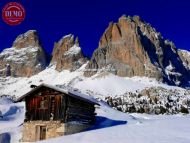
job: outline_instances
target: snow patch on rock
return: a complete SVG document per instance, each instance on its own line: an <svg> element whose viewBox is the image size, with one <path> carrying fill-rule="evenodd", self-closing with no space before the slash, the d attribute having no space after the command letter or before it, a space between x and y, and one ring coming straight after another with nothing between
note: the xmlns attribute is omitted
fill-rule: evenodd
<svg viewBox="0 0 190 143"><path fill-rule="evenodd" d="M11 62L11 61L17 63L23 63L25 62L30 58L26 55L33 54L31 55L35 58L36 55L39 48L40 47L29 47L18 49L17 49L14 47L10 48L8 48L2 51L2 53L0 53L0 58L2 58L6 61Z"/></svg>
<svg viewBox="0 0 190 143"><path fill-rule="evenodd" d="M79 46L75 45L73 45L69 50L64 53L64 55L76 55L80 53L81 52L81 48Z"/></svg>

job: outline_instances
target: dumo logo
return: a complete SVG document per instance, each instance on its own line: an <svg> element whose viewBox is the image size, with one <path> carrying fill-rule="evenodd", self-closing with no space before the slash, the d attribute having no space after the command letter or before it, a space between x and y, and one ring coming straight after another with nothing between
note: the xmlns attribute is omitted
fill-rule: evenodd
<svg viewBox="0 0 190 143"><path fill-rule="evenodd" d="M23 6L19 3L15 2L10 2L6 4L2 10L2 17L5 23L9 24L10 25L17 25L21 23L25 18L25 10Z"/></svg>

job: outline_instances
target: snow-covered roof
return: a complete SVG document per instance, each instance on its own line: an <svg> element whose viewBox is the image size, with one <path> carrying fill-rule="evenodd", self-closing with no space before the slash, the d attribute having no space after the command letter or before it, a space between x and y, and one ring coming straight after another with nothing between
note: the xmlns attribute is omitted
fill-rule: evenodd
<svg viewBox="0 0 190 143"><path fill-rule="evenodd" d="M98 105L100 105L96 99L95 99L91 96L85 95L85 94L74 91L70 91L69 90L68 95L71 96L75 98L78 98L88 102L90 101L92 103Z"/></svg>
<svg viewBox="0 0 190 143"><path fill-rule="evenodd" d="M80 99L81 100L86 101L86 102L98 105L100 105L97 100L92 97L89 96L75 91L71 91L67 90L54 86L46 84L42 84L38 86L22 96L16 100L18 101L16 102L22 101L26 96L30 96L32 93L36 91L42 87L46 87L52 89L53 89L62 93L64 93L68 95L69 96Z"/></svg>

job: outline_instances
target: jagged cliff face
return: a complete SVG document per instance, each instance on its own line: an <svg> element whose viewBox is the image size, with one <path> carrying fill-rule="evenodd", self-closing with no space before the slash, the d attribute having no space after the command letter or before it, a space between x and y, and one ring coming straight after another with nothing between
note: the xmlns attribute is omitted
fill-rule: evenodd
<svg viewBox="0 0 190 143"><path fill-rule="evenodd" d="M181 58L181 60L182 60L185 67L190 70L190 52L185 50L178 49L178 53Z"/></svg>
<svg viewBox="0 0 190 143"><path fill-rule="evenodd" d="M46 65L46 57L44 51L41 46L39 40L37 32L34 30L30 30L25 33L20 35L19 35L13 43L13 46L10 48L4 49L0 54L0 76L6 76L25 77L29 77L33 75L38 73L44 69L45 69Z"/></svg>
<svg viewBox="0 0 190 143"><path fill-rule="evenodd" d="M141 20L138 16L130 17L122 16L117 23L110 23L108 27L105 31L101 38L99 43L99 47L95 50L91 59L87 66L88 72L85 73L86 76L92 75L101 69L105 69L117 75L122 76L130 76L128 77L137 76L143 76L152 77L162 81L177 85L185 84L187 77L189 80L189 70L184 66L175 46L173 43L167 40L164 40L160 33L159 33L153 28L148 24ZM88 70L92 70L91 72Z"/></svg>
<svg viewBox="0 0 190 143"><path fill-rule="evenodd" d="M38 34L36 30L30 30L26 32L27 33L21 34L19 35L13 43L12 47L15 47L16 49L20 49L28 47L41 47L41 45L39 39Z"/></svg>
<svg viewBox="0 0 190 143"><path fill-rule="evenodd" d="M63 37L59 42L55 43L52 56L51 64L55 65L56 66L56 70L60 71L65 70L69 70L73 71L77 69L83 64L84 64L86 60L85 59L82 53L81 49L79 45L79 42L77 36L75 39L74 35L70 34Z"/></svg>

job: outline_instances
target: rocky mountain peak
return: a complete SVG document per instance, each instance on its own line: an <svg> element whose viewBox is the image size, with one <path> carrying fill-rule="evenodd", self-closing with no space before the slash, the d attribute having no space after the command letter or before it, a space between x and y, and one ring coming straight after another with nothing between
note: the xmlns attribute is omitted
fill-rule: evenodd
<svg viewBox="0 0 190 143"><path fill-rule="evenodd" d="M178 54L177 49L173 43L168 40L164 39L158 31L149 24L145 22L138 16L128 16L122 15L116 23L111 22L108 27L103 34L101 38L99 43L99 47L95 50L91 59L89 63L86 68L89 70L84 74L88 76L94 74L101 69L105 69L117 75L122 76L130 76L128 77L137 76L145 76L158 79L158 80L169 83L169 84L180 85L183 83L187 83L185 79L189 79L189 73L188 69L184 66L182 60ZM167 70L170 65L174 66L171 71Z"/></svg>
<svg viewBox="0 0 190 143"><path fill-rule="evenodd" d="M30 30L26 32L27 33L21 34L19 35L13 43L12 47L14 47L18 49L25 48L30 46L31 47L41 47L37 31L35 30Z"/></svg>
<svg viewBox="0 0 190 143"><path fill-rule="evenodd" d="M18 36L13 43L13 46L10 48L4 49L0 54L0 76L4 76L29 77L33 75L38 73L44 69L45 69L47 63L46 62L46 56L44 51L40 44L40 41L36 30L30 30L25 33Z"/></svg>
<svg viewBox="0 0 190 143"><path fill-rule="evenodd" d="M85 59L82 53L79 42L78 38L71 34L69 34L60 39L59 41L54 44L54 46L51 63L52 64L56 65L56 70L61 71L65 69L74 70L75 70L81 66L85 61Z"/></svg>

